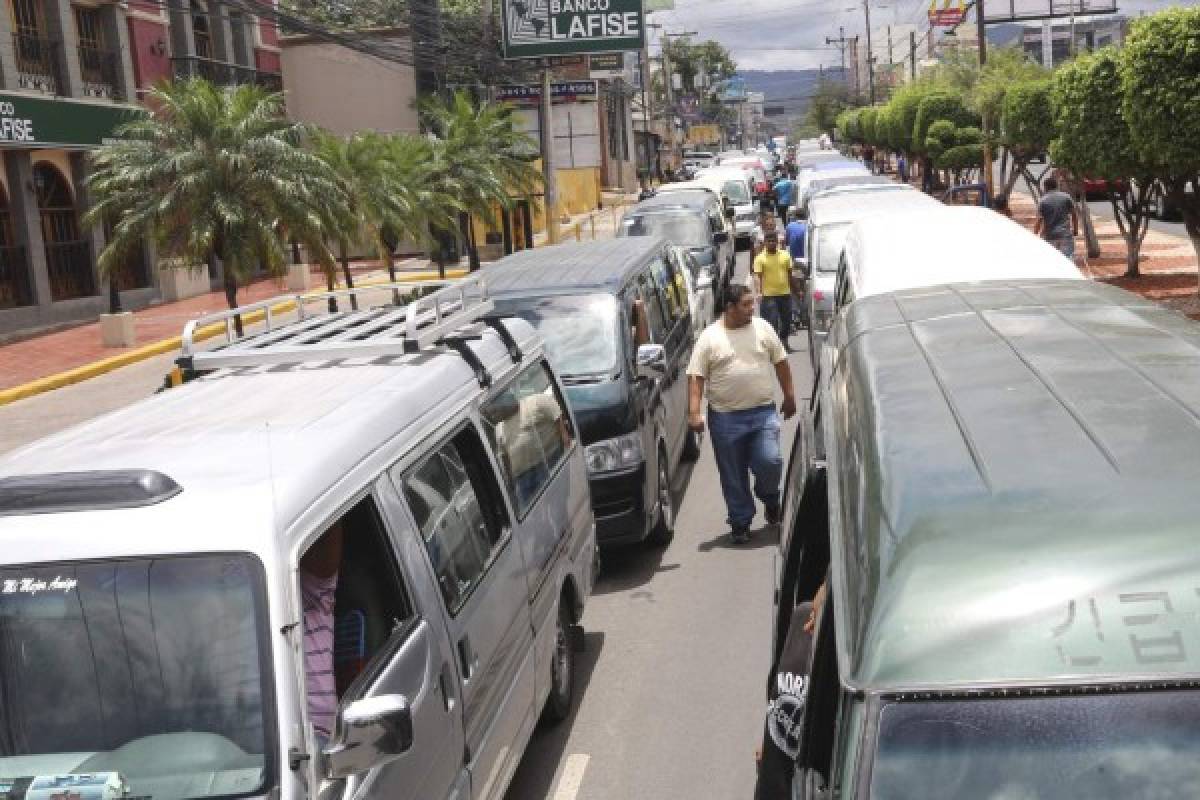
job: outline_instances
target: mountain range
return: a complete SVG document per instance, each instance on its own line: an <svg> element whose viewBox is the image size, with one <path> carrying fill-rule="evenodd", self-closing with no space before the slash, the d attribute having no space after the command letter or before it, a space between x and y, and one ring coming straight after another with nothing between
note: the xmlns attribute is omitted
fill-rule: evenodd
<svg viewBox="0 0 1200 800"><path fill-rule="evenodd" d="M784 110L783 118L797 118L803 116L808 106L808 98L813 94L823 74L828 78L836 78L839 74L839 70L829 70L804 69L772 71L742 70L737 73L744 80L748 91L761 92L766 96L765 106L782 106Z"/></svg>

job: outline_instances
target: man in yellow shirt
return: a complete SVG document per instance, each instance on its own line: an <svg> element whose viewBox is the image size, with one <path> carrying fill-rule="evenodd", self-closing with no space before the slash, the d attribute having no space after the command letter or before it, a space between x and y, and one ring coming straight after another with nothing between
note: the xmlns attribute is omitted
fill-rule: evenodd
<svg viewBox="0 0 1200 800"><path fill-rule="evenodd" d="M778 233L772 230L767 233L764 240L765 248L755 259L753 265L755 288L761 299L760 307L763 318L771 324L780 340L788 351L787 339L790 332L792 313L792 303L790 279L792 264L790 253L779 248Z"/></svg>
<svg viewBox="0 0 1200 800"><path fill-rule="evenodd" d="M754 295L749 287L735 283L726 289L721 317L705 329L697 341L687 371L689 378L689 428L701 433L707 425L700 406L706 394L708 402L707 421L731 529L731 539L736 545L747 541L756 510L755 495L763 503L768 524L779 523L783 462L780 440L781 413L785 419L797 413L793 382L784 348L768 323L754 315ZM777 411L775 404L776 382L783 393L782 404ZM754 474L753 495L749 475Z"/></svg>

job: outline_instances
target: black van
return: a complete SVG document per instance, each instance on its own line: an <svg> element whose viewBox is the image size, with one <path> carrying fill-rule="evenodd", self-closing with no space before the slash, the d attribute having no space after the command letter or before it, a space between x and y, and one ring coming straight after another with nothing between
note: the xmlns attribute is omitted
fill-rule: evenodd
<svg viewBox="0 0 1200 800"><path fill-rule="evenodd" d="M699 441L687 426L686 367L692 352L691 312L685 283L662 238L636 237L532 249L507 257L484 269L488 290L501 314L524 317L539 330L575 415L584 445L599 545L644 541L663 546L673 537L675 511L670 482L680 459L699 454Z"/></svg>

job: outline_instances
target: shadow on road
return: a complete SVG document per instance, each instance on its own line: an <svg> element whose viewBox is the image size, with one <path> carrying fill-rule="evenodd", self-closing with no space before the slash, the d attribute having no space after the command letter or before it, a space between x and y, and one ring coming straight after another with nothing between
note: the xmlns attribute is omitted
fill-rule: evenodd
<svg viewBox="0 0 1200 800"><path fill-rule="evenodd" d="M733 543L729 530L697 545L697 550L701 552L709 552L715 549L746 550L754 550L766 547L776 547L779 542L779 531L777 525L764 525L751 531L751 538L749 542L742 544Z"/></svg>
<svg viewBox="0 0 1200 800"><path fill-rule="evenodd" d="M556 725L550 726L540 723L529 743L524 756L515 773L505 800L524 800L528 798L550 797L553 783L558 768L565 758L564 751L604 645L605 637L604 632L586 632L584 636L585 650L575 655L575 665L574 702L569 717Z"/></svg>

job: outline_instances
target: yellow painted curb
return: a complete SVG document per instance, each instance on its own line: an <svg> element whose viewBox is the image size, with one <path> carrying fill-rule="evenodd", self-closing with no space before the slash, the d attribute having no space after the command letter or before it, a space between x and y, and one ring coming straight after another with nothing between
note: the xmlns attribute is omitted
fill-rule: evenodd
<svg viewBox="0 0 1200 800"><path fill-rule="evenodd" d="M109 357L0 391L0 406L91 379L126 366L179 349L181 345L181 337L177 336L158 341ZM204 341L222 333L226 329L223 323L215 323L196 330L194 341ZM401 281L432 280L439 277L437 271L404 274ZM265 317L265 310L261 310L243 315L243 323L247 325L257 323ZM294 301L288 300L271 307L272 313L281 313L291 310L295 307ZM468 274L465 269L446 270L446 278L457 278ZM387 279L365 281L357 285L364 287L387 283Z"/></svg>

